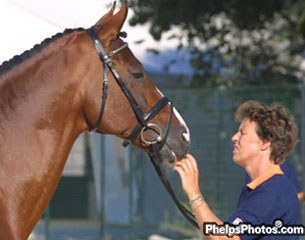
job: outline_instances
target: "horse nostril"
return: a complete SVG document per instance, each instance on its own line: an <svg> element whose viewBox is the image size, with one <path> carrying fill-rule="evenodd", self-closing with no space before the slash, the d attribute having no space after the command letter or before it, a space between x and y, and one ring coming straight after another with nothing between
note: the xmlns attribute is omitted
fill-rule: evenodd
<svg viewBox="0 0 305 240"><path fill-rule="evenodd" d="M184 131L183 133L182 131L182 138L185 142L190 143L190 135L188 131Z"/></svg>

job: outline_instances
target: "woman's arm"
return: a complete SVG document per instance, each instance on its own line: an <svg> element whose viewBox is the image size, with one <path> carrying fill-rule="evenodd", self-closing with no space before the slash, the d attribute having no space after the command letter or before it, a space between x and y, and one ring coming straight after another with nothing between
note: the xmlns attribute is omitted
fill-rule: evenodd
<svg viewBox="0 0 305 240"><path fill-rule="evenodd" d="M196 220L202 232L203 230L203 223L215 223L219 225L223 224L223 221L218 218L209 207L202 194L200 190L199 181L199 172L197 162L195 158L191 154L187 154L185 158L175 163L174 170L178 172L180 176L182 184L182 187L188 198L194 214L195 214ZM207 239L214 240L219 239L223 240L224 239L232 239L225 236L216 236L210 235L205 238ZM233 239L240 239L237 236Z"/></svg>

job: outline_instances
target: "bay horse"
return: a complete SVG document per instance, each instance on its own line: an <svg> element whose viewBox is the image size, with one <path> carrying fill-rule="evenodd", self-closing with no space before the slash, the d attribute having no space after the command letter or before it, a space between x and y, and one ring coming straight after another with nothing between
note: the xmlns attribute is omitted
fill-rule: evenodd
<svg viewBox="0 0 305 240"><path fill-rule="evenodd" d="M120 31L126 19L128 6L125 2L115 14L115 4L91 29L73 29L58 34L5 63L0 66L0 240L26 240L41 217L59 182L66 160L74 142L81 133L88 131L94 131L98 133L115 135L130 142L141 150L149 152L152 145L159 145L159 154L169 162L181 159L188 151L190 140L189 130L182 118L166 97L160 92L122 38L125 34Z"/></svg>

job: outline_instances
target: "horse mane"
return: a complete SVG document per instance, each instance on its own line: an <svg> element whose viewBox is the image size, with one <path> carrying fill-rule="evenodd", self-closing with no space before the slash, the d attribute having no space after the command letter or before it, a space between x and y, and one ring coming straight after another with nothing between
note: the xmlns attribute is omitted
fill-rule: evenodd
<svg viewBox="0 0 305 240"><path fill-rule="evenodd" d="M26 60L33 57L34 56L39 53L43 49L49 45L56 40L64 36L76 31L84 31L84 29L82 28L76 28L74 29L66 29L62 32L58 33L51 37L44 40L39 44L34 45L32 49L24 51L22 54L14 56L14 57L7 61L4 61L0 66L0 76L5 73L12 69Z"/></svg>

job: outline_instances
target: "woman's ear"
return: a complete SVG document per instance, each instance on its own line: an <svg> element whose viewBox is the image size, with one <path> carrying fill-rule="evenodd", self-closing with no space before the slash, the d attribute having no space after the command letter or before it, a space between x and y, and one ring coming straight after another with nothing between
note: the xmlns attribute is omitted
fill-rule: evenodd
<svg viewBox="0 0 305 240"><path fill-rule="evenodd" d="M271 141L270 140L266 140L264 141L263 141L261 149L264 151L271 148Z"/></svg>

